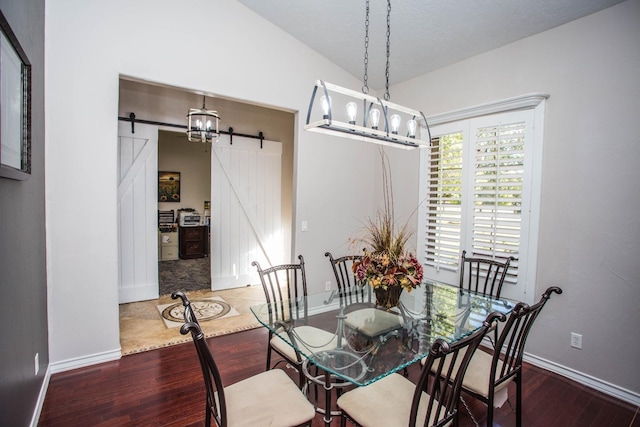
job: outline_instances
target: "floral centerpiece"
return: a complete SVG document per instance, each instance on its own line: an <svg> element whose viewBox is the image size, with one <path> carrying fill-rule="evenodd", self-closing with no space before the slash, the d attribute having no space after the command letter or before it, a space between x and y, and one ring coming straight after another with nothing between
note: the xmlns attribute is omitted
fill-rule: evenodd
<svg viewBox="0 0 640 427"><path fill-rule="evenodd" d="M386 157L383 150L381 150L384 190L384 207L374 219L369 219L366 225L366 234L364 238L360 239L366 246L364 257L353 265L353 271L358 280L371 286L376 296L376 304L388 309L397 306L403 289L410 292L419 286L423 278L423 267L414 255L404 249L411 234L407 229L407 225L397 228L394 220L392 187L388 173L388 166Z"/></svg>

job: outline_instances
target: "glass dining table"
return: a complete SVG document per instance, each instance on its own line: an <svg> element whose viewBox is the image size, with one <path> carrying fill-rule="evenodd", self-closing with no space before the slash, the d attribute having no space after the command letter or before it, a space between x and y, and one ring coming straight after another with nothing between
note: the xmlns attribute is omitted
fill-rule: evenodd
<svg viewBox="0 0 640 427"><path fill-rule="evenodd" d="M316 405L317 411L323 414L326 425L330 424L333 416L341 414L338 409L331 410L331 391L335 388L339 395L344 388L355 386L365 386L393 373L401 371L428 355L429 348L435 339L441 338L450 343L454 342L470 334L482 326L483 321L492 311L508 315L517 302L505 299L498 299L466 291L461 291L458 287L426 281L420 287L410 292L403 292L400 304L391 310L385 310L375 306L375 297L364 303L346 304L348 296L341 298L337 291L314 294L289 300L260 304L251 307L251 311L260 323L291 346L301 355L303 372L310 382L325 389L325 409ZM318 329L331 333L313 334ZM309 392L307 383L303 391Z"/></svg>

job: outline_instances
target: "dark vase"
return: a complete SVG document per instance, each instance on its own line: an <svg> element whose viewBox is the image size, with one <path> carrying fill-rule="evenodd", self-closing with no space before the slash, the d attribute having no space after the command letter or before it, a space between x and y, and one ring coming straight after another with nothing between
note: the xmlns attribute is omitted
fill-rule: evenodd
<svg viewBox="0 0 640 427"><path fill-rule="evenodd" d="M398 306L403 288L400 286L394 286L387 289L378 288L374 289L375 294L376 298L376 305L384 308L388 310Z"/></svg>

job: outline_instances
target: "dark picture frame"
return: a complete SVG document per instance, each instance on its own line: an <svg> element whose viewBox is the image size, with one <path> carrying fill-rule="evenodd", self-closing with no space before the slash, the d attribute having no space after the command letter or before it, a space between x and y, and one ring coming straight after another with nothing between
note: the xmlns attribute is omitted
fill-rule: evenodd
<svg viewBox="0 0 640 427"><path fill-rule="evenodd" d="M0 92L0 177L18 180L26 180L31 174L31 64L3 13L0 10L0 82L2 90Z"/></svg>
<svg viewBox="0 0 640 427"><path fill-rule="evenodd" d="M180 172L158 172L158 202L180 202Z"/></svg>

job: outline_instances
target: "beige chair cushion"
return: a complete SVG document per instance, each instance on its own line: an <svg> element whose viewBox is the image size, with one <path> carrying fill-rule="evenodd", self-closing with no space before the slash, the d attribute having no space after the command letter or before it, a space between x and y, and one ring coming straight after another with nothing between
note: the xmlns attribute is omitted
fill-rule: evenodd
<svg viewBox="0 0 640 427"><path fill-rule="evenodd" d="M315 409L302 393L295 383L280 369L273 369L248 378L225 388L226 405L227 409L228 425L236 427L246 426L250 427L263 426L283 427L299 425L309 421L315 417Z"/></svg>
<svg viewBox="0 0 640 427"><path fill-rule="evenodd" d="M492 355L482 350L478 349L474 354L471 360L463 381L463 387L483 396L486 398L488 395L490 380L489 376L492 360ZM495 389L496 393L508 385L512 379L510 379L498 385ZM500 359L497 363L496 372L499 377L503 364L503 363Z"/></svg>
<svg viewBox="0 0 640 427"><path fill-rule="evenodd" d="M478 348L472 357L467 370L463 379L463 388L474 392L488 399L490 379L489 379L492 360L492 355ZM508 385L513 379L509 379L495 388L495 394ZM466 350L465 348L459 355L456 361L456 370L462 361ZM503 363L500 359L497 363L497 367L496 371L498 376L503 364ZM443 367L443 371L447 370L449 365L449 358L447 358ZM420 362L423 364L425 359Z"/></svg>
<svg viewBox="0 0 640 427"><path fill-rule="evenodd" d="M379 426L384 427L407 426L409 422L412 401L415 390L415 384L399 374L393 374L366 386L354 389L343 394L337 401L338 406L361 425L369 427ZM418 425L423 425L422 421L426 416L429 395L423 392L420 405L418 409ZM433 413L428 425L432 425L437 421Z"/></svg>
<svg viewBox="0 0 640 427"><path fill-rule="evenodd" d="M294 337L296 343L303 353L310 354L325 350L331 350L336 348L337 344L337 339L334 333L329 332L312 326L300 326L294 328ZM274 335L270 342L273 347L286 356L290 361L297 361L296 353L293 347L278 336ZM287 333L282 332L283 336Z"/></svg>
<svg viewBox="0 0 640 427"><path fill-rule="evenodd" d="M385 311L373 308L364 308L348 313L345 322L346 326L359 332L369 337L375 337L400 328L402 327L401 319L398 314Z"/></svg>

